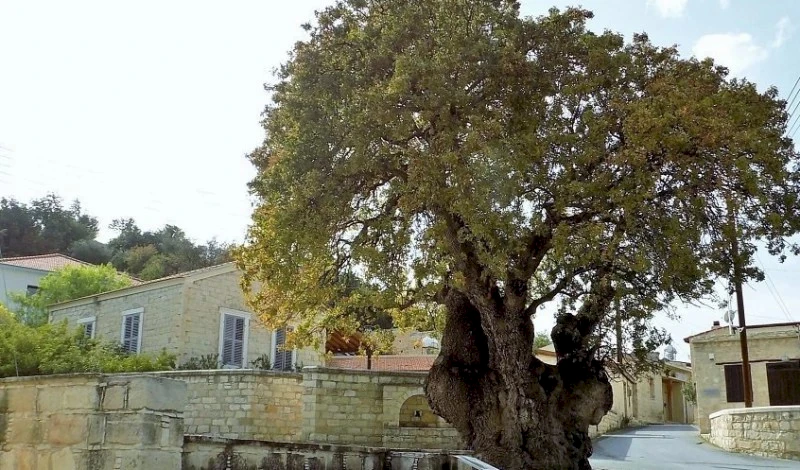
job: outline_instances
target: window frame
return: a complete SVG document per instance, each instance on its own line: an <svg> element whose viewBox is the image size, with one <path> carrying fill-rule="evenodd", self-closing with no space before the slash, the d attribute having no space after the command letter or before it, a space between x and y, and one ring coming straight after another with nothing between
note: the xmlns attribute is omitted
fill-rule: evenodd
<svg viewBox="0 0 800 470"><path fill-rule="evenodd" d="M248 312L222 307L221 306L220 311L218 346L218 354L220 363L224 369L246 369L249 362L248 359L248 347L250 331L250 321L252 314ZM244 319L244 324L242 350L242 365L238 367L234 365L228 365L224 364L224 328L226 315L237 317Z"/></svg>
<svg viewBox="0 0 800 470"><path fill-rule="evenodd" d="M295 367L297 363L297 348L293 348L291 351L291 360L290 369L276 369L276 359L278 351L277 338L277 332L282 329L286 331L286 335L293 330L289 327L284 327L272 331L271 346L272 357L271 358L271 370L288 371L294 371Z"/></svg>
<svg viewBox="0 0 800 470"><path fill-rule="evenodd" d="M137 349L135 354L141 354L141 346L143 334L144 308L142 307L137 308L129 309L122 312L121 319L121 323L120 344L124 345L125 337L125 319L130 316L139 314L139 326L137 334ZM128 354L132 354L129 350Z"/></svg>
<svg viewBox="0 0 800 470"><path fill-rule="evenodd" d="M95 339L96 335L96 315L91 317L80 318L77 322L78 325L82 325L84 329L84 336L85 334L85 324L92 324L92 331L89 337L91 339ZM124 325L123 327L123 336L124 334Z"/></svg>

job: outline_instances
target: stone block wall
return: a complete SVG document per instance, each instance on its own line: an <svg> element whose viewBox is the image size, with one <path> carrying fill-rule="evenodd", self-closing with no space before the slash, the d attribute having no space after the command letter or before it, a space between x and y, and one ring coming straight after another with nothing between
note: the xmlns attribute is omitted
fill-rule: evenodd
<svg viewBox="0 0 800 470"><path fill-rule="evenodd" d="M184 427L186 435L199 435L232 439L286 442L297 442L301 436L303 383L301 374L267 371L241 370L213 370L209 371L180 371L155 373L155 375L176 379L185 383L187 388L187 400L184 418Z"/></svg>
<svg viewBox="0 0 800 470"><path fill-rule="evenodd" d="M459 449L465 447L456 431L440 418L431 418L432 412L425 402L419 402L418 396L424 394L422 387L426 374L413 372L384 372L306 368L303 372L303 440L312 442L367 446L378 446L396 449L410 448L449 449ZM401 410L408 399L416 402L415 409L419 418L419 425L411 423L401 423Z"/></svg>
<svg viewBox="0 0 800 470"><path fill-rule="evenodd" d="M93 375L65 375L4 379L0 380L0 470L91 470L179 468L183 440L182 417L186 388L182 382L158 377L130 375L111 376Z"/></svg>
<svg viewBox="0 0 800 470"><path fill-rule="evenodd" d="M800 460L800 406L789 406L785 407L764 407L729 409L719 411L710 415L710 442L728 451L748 453L762 456L789 459Z"/></svg>

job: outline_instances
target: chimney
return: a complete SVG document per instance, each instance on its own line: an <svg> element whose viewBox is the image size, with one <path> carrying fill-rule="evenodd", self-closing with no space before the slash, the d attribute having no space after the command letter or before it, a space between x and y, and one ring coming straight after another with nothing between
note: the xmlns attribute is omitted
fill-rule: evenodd
<svg viewBox="0 0 800 470"><path fill-rule="evenodd" d="M720 327L720 321L715 321L717 320L713 321L713 327Z"/></svg>

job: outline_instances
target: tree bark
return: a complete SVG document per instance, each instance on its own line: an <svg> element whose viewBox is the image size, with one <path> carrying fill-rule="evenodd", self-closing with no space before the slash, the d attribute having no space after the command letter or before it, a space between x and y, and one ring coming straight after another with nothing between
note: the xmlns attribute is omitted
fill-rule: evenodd
<svg viewBox="0 0 800 470"><path fill-rule="evenodd" d="M425 383L426 394L433 411L447 420L458 430L470 448L486 461L504 470L541 469L590 469L589 458L593 452L588 432L589 425L597 424L612 406L611 386L602 364L594 358L586 342L586 316L568 314L561 317L552 334L559 358L557 366L545 364L533 355L533 329L530 319L518 312L494 311L482 304L480 309L464 294L452 289L446 295L447 322L443 334L440 352Z"/></svg>

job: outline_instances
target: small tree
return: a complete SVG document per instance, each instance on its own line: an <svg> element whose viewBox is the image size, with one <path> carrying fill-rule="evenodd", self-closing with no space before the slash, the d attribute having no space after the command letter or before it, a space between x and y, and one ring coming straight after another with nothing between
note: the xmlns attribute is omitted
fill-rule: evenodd
<svg viewBox="0 0 800 470"><path fill-rule="evenodd" d="M46 275L40 280L39 289L35 294L31 295L20 293L13 293L10 299L17 305L15 312L23 323L30 325L40 325L46 323L48 317L47 306L54 304L131 286L131 279L119 273L109 265L83 265L81 266L67 266Z"/></svg>

